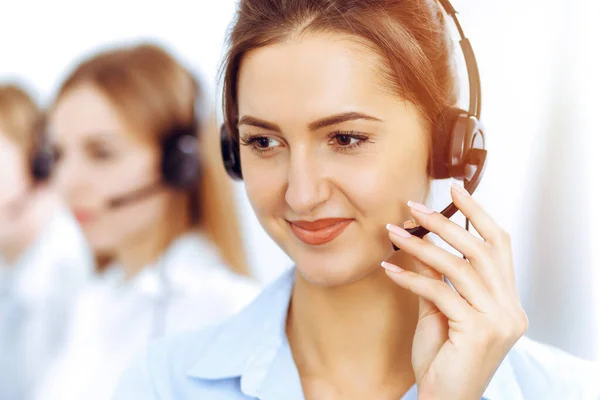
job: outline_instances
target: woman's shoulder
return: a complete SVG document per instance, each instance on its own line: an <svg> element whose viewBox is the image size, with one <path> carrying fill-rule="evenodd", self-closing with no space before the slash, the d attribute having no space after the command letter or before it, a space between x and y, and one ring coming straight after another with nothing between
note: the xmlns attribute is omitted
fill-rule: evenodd
<svg viewBox="0 0 600 400"><path fill-rule="evenodd" d="M233 272L223 261L212 243L202 235L198 233L188 233L177 239L167 251L162 262L166 265L170 282L174 287L191 296L200 295L211 297L216 301L220 299L226 299L231 302L243 305L255 297L261 287L260 283L253 279Z"/></svg>
<svg viewBox="0 0 600 400"><path fill-rule="evenodd" d="M600 363L582 359L574 356L563 350L537 341L527 337L522 337L515 345L505 359L501 368L508 369L514 385L518 386L523 398L568 399L596 400L600 399Z"/></svg>
<svg viewBox="0 0 600 400"><path fill-rule="evenodd" d="M181 294L180 298L185 303L189 303L193 306L204 303L208 308L220 313L220 310L229 310L226 314L236 313L252 301L260 293L262 286L260 282L250 277L240 275L229 270L227 265L216 263L209 268L198 268L193 265L184 266L180 265L176 273L171 274L169 282L173 291Z"/></svg>

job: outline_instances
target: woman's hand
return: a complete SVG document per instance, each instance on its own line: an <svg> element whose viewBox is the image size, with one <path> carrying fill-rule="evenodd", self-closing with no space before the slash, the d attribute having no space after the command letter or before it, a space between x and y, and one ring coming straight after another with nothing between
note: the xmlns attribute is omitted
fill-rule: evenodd
<svg viewBox="0 0 600 400"><path fill-rule="evenodd" d="M403 251L413 257L418 272L403 270L389 263L382 263L389 277L400 286L418 295L420 299L419 318L415 334L412 353L412 361L420 399L468 400L480 399L498 367L511 348L527 329L528 321L520 303L515 283L510 238L461 187L453 186L451 192L454 204L472 223L484 240L480 239L438 213L433 212L420 204L410 203L412 215L418 223L437 235L464 255L467 260L454 255L425 240L414 237L399 227L388 225L390 239ZM455 290L444 282L443 276L448 278Z"/></svg>

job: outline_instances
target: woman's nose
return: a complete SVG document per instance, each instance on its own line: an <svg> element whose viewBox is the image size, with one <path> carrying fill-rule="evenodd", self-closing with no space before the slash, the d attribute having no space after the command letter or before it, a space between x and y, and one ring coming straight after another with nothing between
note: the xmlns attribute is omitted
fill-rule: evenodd
<svg viewBox="0 0 600 400"><path fill-rule="evenodd" d="M288 204L297 215L309 215L318 206L328 200L330 193L329 182L324 178L323 169L318 167L321 164L312 159L312 156L309 151L299 151L290 155L288 175L288 183L285 198Z"/></svg>

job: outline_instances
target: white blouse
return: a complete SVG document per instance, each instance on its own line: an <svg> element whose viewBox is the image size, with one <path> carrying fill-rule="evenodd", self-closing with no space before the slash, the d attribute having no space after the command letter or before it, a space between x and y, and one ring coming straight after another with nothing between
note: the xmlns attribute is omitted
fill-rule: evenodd
<svg viewBox="0 0 600 400"><path fill-rule="evenodd" d="M66 339L68 325L78 293L87 283L92 274L93 258L75 221L65 209L59 209L46 228L14 265L8 265L0 260L0 399L30 399L36 386L58 354Z"/></svg>
<svg viewBox="0 0 600 400"><path fill-rule="evenodd" d="M144 350L152 339L166 335L216 324L240 310L258 294L259 286L250 280L230 272L224 265L217 253L208 240L197 234L187 234L176 240L167 251L155 264L148 266L132 279L125 281L123 270L117 265L111 266L100 279L88 288L78 302L74 323L70 330L68 345L64 353L49 373L36 397L41 400L106 400L110 399L123 371L136 355Z"/></svg>

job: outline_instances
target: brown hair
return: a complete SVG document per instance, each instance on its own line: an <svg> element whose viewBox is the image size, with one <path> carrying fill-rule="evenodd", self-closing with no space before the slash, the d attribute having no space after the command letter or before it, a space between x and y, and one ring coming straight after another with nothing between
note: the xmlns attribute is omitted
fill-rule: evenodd
<svg viewBox="0 0 600 400"><path fill-rule="evenodd" d="M0 127L4 133L9 138L15 142L30 156L37 141L36 133L42 118L42 113L30 94L23 88L18 85L13 83L0 85Z"/></svg>
<svg viewBox="0 0 600 400"><path fill-rule="evenodd" d="M159 142L173 127L191 126L193 122L195 101L202 102L203 93L193 75L164 50L154 44L139 44L135 46L105 51L85 60L70 74L60 88L55 104L73 88L87 84L91 85L109 99L125 122L136 127L135 131L150 135ZM202 176L198 191L184 195L188 207L175 207L177 212L195 207L199 210L197 224L215 244L223 259L232 270L243 275L248 274L244 252L240 250L243 246L232 186L223 168L219 155L218 132L214 118L206 118L201 125L199 135L201 143ZM190 217L189 228L194 225L191 213L186 214ZM199 193L201 198L193 199Z"/></svg>
<svg viewBox="0 0 600 400"><path fill-rule="evenodd" d="M241 0L236 19L229 36L229 51L223 63L224 85L223 103L225 123L235 143L240 139L237 130L237 79L243 55L254 49L299 37L305 33L342 33L358 39L385 59L381 69L383 81L387 88L418 107L426 121L433 124L439 114L457 102L456 82L451 54L452 50L451 39L447 31L445 15L437 1L430 0Z"/></svg>

